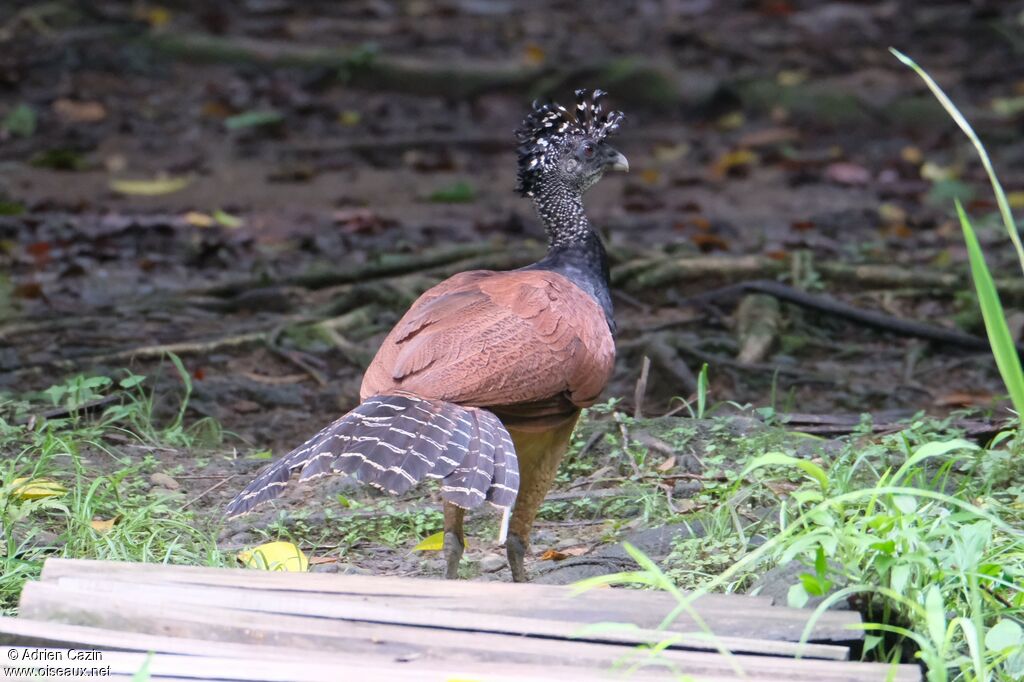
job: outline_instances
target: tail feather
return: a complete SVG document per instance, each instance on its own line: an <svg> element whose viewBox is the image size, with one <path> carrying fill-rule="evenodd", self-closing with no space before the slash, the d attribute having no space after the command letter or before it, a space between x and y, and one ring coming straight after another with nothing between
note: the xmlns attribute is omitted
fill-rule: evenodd
<svg viewBox="0 0 1024 682"><path fill-rule="evenodd" d="M485 418L481 417L465 428L471 429L470 444L466 458L442 482L442 498L462 508L473 508L484 502L493 477L495 442L491 425L486 422Z"/></svg>
<svg viewBox="0 0 1024 682"><path fill-rule="evenodd" d="M487 492L487 501L498 507L511 507L516 498L519 486L519 476L518 461L512 441L507 431L503 429L498 433L498 441L496 445L494 459L494 473L491 485Z"/></svg>
<svg viewBox="0 0 1024 682"><path fill-rule="evenodd" d="M393 494L402 494L424 478L442 478L442 498L459 506L472 509L486 500L497 506L511 506L518 491L518 464L508 432L493 413L477 408L467 408L446 402L399 395L384 395L370 398L261 472L227 507L228 516L243 514L279 495L295 471L301 471L300 480L308 480L331 474L343 473Z"/></svg>

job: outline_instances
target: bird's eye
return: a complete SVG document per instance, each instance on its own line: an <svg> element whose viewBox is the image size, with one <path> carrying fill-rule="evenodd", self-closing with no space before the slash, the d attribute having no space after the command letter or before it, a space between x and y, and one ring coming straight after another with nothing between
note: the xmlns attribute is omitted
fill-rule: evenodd
<svg viewBox="0 0 1024 682"><path fill-rule="evenodd" d="M583 143L582 150L583 156L588 159L593 157L596 151L596 148L594 144L589 142Z"/></svg>

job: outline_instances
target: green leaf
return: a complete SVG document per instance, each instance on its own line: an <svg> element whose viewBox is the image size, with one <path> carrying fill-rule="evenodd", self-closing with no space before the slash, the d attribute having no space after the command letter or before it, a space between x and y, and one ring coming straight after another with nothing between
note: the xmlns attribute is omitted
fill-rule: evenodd
<svg viewBox="0 0 1024 682"><path fill-rule="evenodd" d="M746 476L754 470L768 466L777 465L795 467L800 469L809 477L816 481L823 490L828 490L829 482L827 475L822 468L810 461L790 456L780 452L770 452L754 459L741 473L741 478Z"/></svg>
<svg viewBox="0 0 1024 682"><path fill-rule="evenodd" d="M0 199L0 216L15 216L22 215L25 211L25 206L21 202Z"/></svg>
<svg viewBox="0 0 1024 682"><path fill-rule="evenodd" d="M80 153L72 149L54 148L41 151L33 155L29 160L29 164L35 167L67 171L77 171L85 169L88 164Z"/></svg>
<svg viewBox="0 0 1024 682"><path fill-rule="evenodd" d="M447 187L438 190L430 194L428 198L431 202L442 203L466 203L474 201L476 197L475 191L472 185L465 181L459 181Z"/></svg>
<svg viewBox="0 0 1024 682"><path fill-rule="evenodd" d="M824 596L828 593L832 586L832 581L822 579L818 576L807 573L802 573L799 577L802 586L808 595L818 597Z"/></svg>
<svg viewBox="0 0 1024 682"><path fill-rule="evenodd" d="M977 238L963 207L958 202L956 206L967 246L972 275L990 344L997 366L1018 414L1024 415L1024 373L1016 347L1009 329L1000 299Z"/></svg>
<svg viewBox="0 0 1024 682"><path fill-rule="evenodd" d="M33 135L36 129L37 119L34 110L29 106L21 102L9 112L2 122L2 126L6 131L12 135L22 137L29 137Z"/></svg>
<svg viewBox="0 0 1024 682"><path fill-rule="evenodd" d="M242 219L219 209L218 209L213 212L212 217L217 223L226 228L233 229L241 227L244 223Z"/></svg>
<svg viewBox="0 0 1024 682"><path fill-rule="evenodd" d="M823 547L819 546L816 551L815 566L816 575L819 577L823 577L827 574L828 566L826 555Z"/></svg>
<svg viewBox="0 0 1024 682"><path fill-rule="evenodd" d="M985 646L989 651L996 652L1000 652L1007 649L1021 647L1024 643L1024 631L1019 624L1011 620L1003 618L987 631L984 638Z"/></svg>
<svg viewBox="0 0 1024 682"><path fill-rule="evenodd" d="M706 401L708 390L708 364L704 363L701 368L697 382L697 402L698 404L697 415L698 420L704 418L706 407Z"/></svg>
<svg viewBox="0 0 1024 682"><path fill-rule="evenodd" d="M897 495L893 497L893 504L905 515L913 514L917 509L917 500L913 496L907 495Z"/></svg>
<svg viewBox="0 0 1024 682"><path fill-rule="evenodd" d="M933 585L928 588L925 600L925 609L926 621L928 632L934 646L941 648L945 639L946 624L945 607L940 589L937 586Z"/></svg>
<svg viewBox="0 0 1024 682"><path fill-rule="evenodd" d="M910 576L910 567L904 564L894 566L890 574L890 585L893 591L897 593L903 593L907 586Z"/></svg>
<svg viewBox="0 0 1024 682"><path fill-rule="evenodd" d="M787 593L787 605L792 608L803 608L807 603L809 599L809 596L803 584L801 583L790 587Z"/></svg>
<svg viewBox="0 0 1024 682"><path fill-rule="evenodd" d="M121 388L128 389L135 387L145 381L146 377L145 375L130 374L129 376L119 381L119 385Z"/></svg>
<svg viewBox="0 0 1024 682"><path fill-rule="evenodd" d="M230 117L224 120L224 124L227 129L232 131L255 127L278 124L284 121L284 116L281 112L274 110L251 110Z"/></svg>

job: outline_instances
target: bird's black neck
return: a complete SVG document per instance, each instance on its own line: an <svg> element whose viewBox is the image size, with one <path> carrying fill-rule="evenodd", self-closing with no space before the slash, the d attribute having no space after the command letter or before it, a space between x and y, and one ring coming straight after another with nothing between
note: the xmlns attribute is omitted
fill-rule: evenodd
<svg viewBox="0 0 1024 682"><path fill-rule="evenodd" d="M549 242L549 249L545 257L528 268L553 271L563 275L593 297L602 308L610 328L614 330L613 312L609 286L609 270L606 252L600 239L591 227L584 211L580 190L555 184L546 188L540 188L534 195L535 204L545 227Z"/></svg>

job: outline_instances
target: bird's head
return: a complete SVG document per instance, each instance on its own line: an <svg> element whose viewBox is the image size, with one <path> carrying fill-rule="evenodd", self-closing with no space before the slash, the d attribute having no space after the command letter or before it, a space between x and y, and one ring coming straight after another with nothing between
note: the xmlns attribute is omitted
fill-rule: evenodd
<svg viewBox="0 0 1024 682"><path fill-rule="evenodd" d="M626 157L609 145L605 139L618 128L623 116L621 111L602 112L601 100L607 94L599 89L592 91L580 89L575 92L577 101L574 117L564 107L552 102L541 104L534 101L533 109L516 131L518 143L518 173L516 190L524 196L533 196L542 186L566 186L582 193L592 186L609 170L629 171Z"/></svg>

